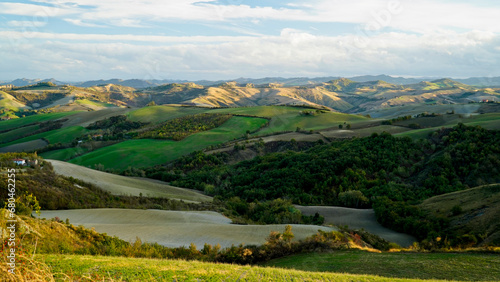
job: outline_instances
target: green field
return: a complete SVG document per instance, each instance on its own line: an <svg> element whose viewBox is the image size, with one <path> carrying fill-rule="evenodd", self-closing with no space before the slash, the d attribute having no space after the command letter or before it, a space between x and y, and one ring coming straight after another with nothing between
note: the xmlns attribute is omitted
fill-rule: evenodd
<svg viewBox="0 0 500 282"><path fill-rule="evenodd" d="M169 106L149 106L136 110L132 111L127 114L128 118L132 121L149 122L155 123L164 121L184 116L189 115L200 113L204 113L210 111L210 109L206 108L191 107Z"/></svg>
<svg viewBox="0 0 500 282"><path fill-rule="evenodd" d="M89 148L78 147L74 147L76 148L69 148L57 150L50 151L43 153L40 154L43 158L48 159L52 159L64 161L72 158L76 155L83 154L87 152Z"/></svg>
<svg viewBox="0 0 500 282"><path fill-rule="evenodd" d="M457 115L430 117L416 119L412 119L405 121L405 124L416 123L421 123L424 125L434 125L434 127L413 130L401 133L393 134L400 137L405 136L410 137L414 139L424 139L431 133L438 130L442 127L452 127L456 125L460 122L466 125L471 126L480 126L487 129L494 130L500 130L500 113L486 113L488 114L475 115L465 118L459 118Z"/></svg>
<svg viewBox="0 0 500 282"><path fill-rule="evenodd" d="M107 168L113 168L123 170L130 166L139 167L143 167L152 166L168 162L197 150L201 150L211 145L215 145L235 139L243 136L247 130L252 131L256 130L268 121L262 118L240 117L233 117L219 127L211 130L194 134L180 141L162 140L140 139L126 141L94 151L71 160L70 162L76 164L84 166L91 166L95 164L102 164Z"/></svg>
<svg viewBox="0 0 500 282"><path fill-rule="evenodd" d="M31 126L27 126L8 131L4 133L0 133L0 140L3 142L10 142L17 139L22 136L29 133L37 130L40 128L39 125L29 125Z"/></svg>
<svg viewBox="0 0 500 282"><path fill-rule="evenodd" d="M84 105L88 106L97 107L106 107L104 108L111 107L115 107L117 106L109 103L108 103L97 101L93 101L86 99L80 99L75 101L76 104Z"/></svg>
<svg viewBox="0 0 500 282"><path fill-rule="evenodd" d="M244 266L232 264L218 264L195 261L167 260L114 257L65 255L38 255L37 259L43 261L49 266L57 279L67 279L68 274L71 280L81 281L81 277L90 277L95 281L197 281L314 281L423 281L414 279L398 279L382 277L371 275L358 275L335 273L322 273L285 269L251 266Z"/></svg>
<svg viewBox="0 0 500 282"><path fill-rule="evenodd" d="M56 130L41 133L33 135L3 144L0 147L3 147L43 138L47 139L50 144L61 143L70 143L76 138L90 131L85 128L80 126L71 126L73 127L68 127Z"/></svg>
<svg viewBox="0 0 500 282"><path fill-rule="evenodd" d="M365 117L333 112L327 112L319 114L315 116L301 116L298 112L305 110L312 110L310 109L296 107L274 106L261 106L259 107L237 108L218 109L211 111L218 113L229 113L247 115L252 115L271 118L269 126L257 132L253 135L262 135L286 131L295 131L299 127L303 130L318 130L337 126L346 122L350 123L363 121L369 119Z"/></svg>
<svg viewBox="0 0 500 282"><path fill-rule="evenodd" d="M70 112L62 112L42 114L34 115L22 118L4 121L0 121L0 130L10 130L27 125L38 122L43 122L51 120L55 120L64 117L78 113L74 111Z"/></svg>
<svg viewBox="0 0 500 282"><path fill-rule="evenodd" d="M359 251L339 251L331 253L312 253L295 255L270 261L267 266L298 269L312 271L378 275L386 277L422 279L438 279L472 281L500 281L500 256L496 254L458 253L371 253Z"/></svg>

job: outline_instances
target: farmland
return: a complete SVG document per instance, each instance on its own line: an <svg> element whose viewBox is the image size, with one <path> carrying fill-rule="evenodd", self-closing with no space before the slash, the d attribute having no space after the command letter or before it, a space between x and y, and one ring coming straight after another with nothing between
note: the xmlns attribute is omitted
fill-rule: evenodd
<svg viewBox="0 0 500 282"><path fill-rule="evenodd" d="M79 179L84 179L88 182L96 185L102 189L116 195L129 195L138 196L142 195L146 197L162 197L183 200L192 202L211 201L212 198L195 191L171 186L159 181L156 181L151 179L127 177L103 172L55 160L50 160L56 173L62 175Z"/></svg>
<svg viewBox="0 0 500 282"><path fill-rule="evenodd" d="M254 131L258 129L268 121L260 118L242 117L235 116L222 125L211 130L191 135L180 141L142 139L125 141L114 145L99 149L71 160L70 162L76 164L84 166L91 166L95 164L101 164L105 167L121 170L125 169L130 166L141 167L152 166L170 161L197 150L201 150L211 145L215 145L235 139L243 137L246 131Z"/></svg>
<svg viewBox="0 0 500 282"><path fill-rule="evenodd" d="M82 225L88 228L95 228L96 231L115 236L132 243L137 237L146 242L156 242L162 245L170 247L189 246L192 242L200 249L206 243L213 245L220 244L223 249L234 244L255 245L263 244L271 231L283 231L286 225L239 225L231 224L231 220L218 213L212 212L177 211L147 210L107 209L89 209L81 210L42 211L41 218L53 218L57 216L62 219L68 218L73 225ZM326 231L335 230L334 228L310 225L299 225L293 224L292 229L296 240L300 240L316 233L318 229Z"/></svg>

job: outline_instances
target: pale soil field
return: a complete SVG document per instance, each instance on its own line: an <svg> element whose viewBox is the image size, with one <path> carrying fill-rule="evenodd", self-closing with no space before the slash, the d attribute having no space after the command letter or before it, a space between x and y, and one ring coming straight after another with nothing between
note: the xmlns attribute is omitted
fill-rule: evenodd
<svg viewBox="0 0 500 282"><path fill-rule="evenodd" d="M363 229L371 233L379 236L387 241L394 242L401 246L406 247L412 245L416 240L415 238L407 234L399 233L384 227L376 221L376 218L373 209L357 209L340 207L326 206L295 206L305 215L313 215L317 212L325 218L325 224L332 224L340 226L346 225L351 229Z"/></svg>
<svg viewBox="0 0 500 282"><path fill-rule="evenodd" d="M413 129L408 128L400 126L384 125L377 126L358 129L350 130L342 129L338 129L326 131L319 131L322 135L328 138L344 138L361 137L365 137L369 136L373 133L378 133L387 132L393 134L400 133L413 130Z"/></svg>
<svg viewBox="0 0 500 282"><path fill-rule="evenodd" d="M46 160L51 162L56 173L64 176L76 178L95 185L106 191L116 195L127 195L140 196L140 194L146 197L163 197L173 199L183 200L187 202L199 202L212 201L212 198L194 190L176 187L168 185L164 182L134 177L128 177L102 172L62 161L52 160Z"/></svg>
<svg viewBox="0 0 500 282"><path fill-rule="evenodd" d="M57 100L50 104L44 107L40 108L41 109L51 108L59 105L60 106L68 104L73 102L75 97L74 93L69 95L61 99Z"/></svg>
<svg viewBox="0 0 500 282"><path fill-rule="evenodd" d="M108 108L97 111L90 111L77 113L70 116L68 121L64 122L63 127L76 126L76 125L85 127L95 122L112 116L123 115L134 109L131 108L121 108L118 107L114 108Z"/></svg>
<svg viewBox="0 0 500 282"><path fill-rule="evenodd" d="M9 152L19 152L36 150L44 147L48 145L49 144L45 141L41 139L36 139L38 140L34 140L21 143L8 146L0 148L0 153Z"/></svg>
<svg viewBox="0 0 500 282"><path fill-rule="evenodd" d="M218 213L209 211L175 211L153 210L113 209L87 209L83 210L71 210L41 211L41 217L49 219L57 216L62 220L69 219L70 223L77 226L82 225L88 228L93 228L98 232L118 237L124 240L132 242L138 237L144 242L156 242L162 245L170 247L188 246L193 242L200 250L205 243L213 245L220 244L222 248L229 247L233 244L256 245L262 245L271 231L283 232L286 225L238 225L230 224L231 220ZM336 230L335 228L310 225L300 225L292 224L292 231L295 236L294 240L304 239L314 234L320 229L326 231Z"/></svg>

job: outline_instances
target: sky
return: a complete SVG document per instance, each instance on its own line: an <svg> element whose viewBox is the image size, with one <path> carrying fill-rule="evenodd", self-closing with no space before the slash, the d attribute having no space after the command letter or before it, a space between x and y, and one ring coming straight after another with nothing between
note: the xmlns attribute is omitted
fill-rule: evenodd
<svg viewBox="0 0 500 282"><path fill-rule="evenodd" d="M77 81L115 78L208 80L274 77L306 77L376 75L383 74L408 77L451 77L455 78L500 76L500 2L491 0L464 1L438 0L313 0L309 1L243 0L34 0L30 1L0 1L0 82L21 78L53 78L64 81Z"/></svg>

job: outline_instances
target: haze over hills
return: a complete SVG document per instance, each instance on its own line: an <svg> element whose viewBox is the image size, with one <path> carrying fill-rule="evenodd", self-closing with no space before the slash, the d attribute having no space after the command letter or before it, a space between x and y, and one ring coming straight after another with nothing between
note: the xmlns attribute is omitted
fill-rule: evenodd
<svg viewBox="0 0 500 282"><path fill-rule="evenodd" d="M246 78L242 77L229 80L205 80L191 81L179 79L125 79L127 80L119 79L95 80L75 82L66 82L57 80L53 78L49 79L31 79L23 78L10 81L0 81L0 85L11 85L19 87L35 84L41 82L51 82L57 85L62 85L66 84L81 87L87 87L110 84L132 87L139 89L162 85L172 83L182 83L193 82L199 85L207 86L211 85L215 85L229 81L234 81L241 84L250 83L257 85L262 84L275 83L279 83L285 86L297 86L321 83L341 78L340 76L330 76L326 77L317 77L313 78L305 77L296 77L288 78L278 77L252 78ZM383 75L368 75L349 77L347 78L356 82L367 82L380 80L397 85L414 84L424 81L429 81L439 79L439 77L431 77L409 78L392 76L381 74ZM472 78L454 79L453 80L469 85L486 87L487 86L500 86L500 77L470 77Z"/></svg>

